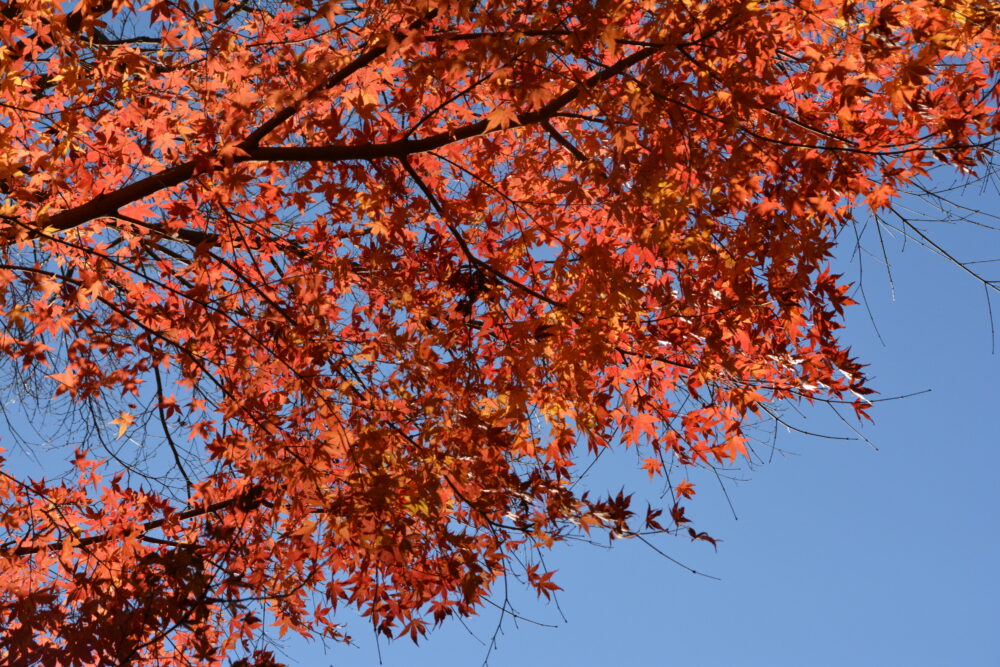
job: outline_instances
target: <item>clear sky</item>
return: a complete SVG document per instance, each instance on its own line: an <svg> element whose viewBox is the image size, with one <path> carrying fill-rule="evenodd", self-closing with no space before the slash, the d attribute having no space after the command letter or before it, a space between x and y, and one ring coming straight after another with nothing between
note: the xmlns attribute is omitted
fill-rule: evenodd
<svg viewBox="0 0 1000 667"><path fill-rule="evenodd" d="M767 443L753 445L768 463L725 483L728 498L710 475L697 478L699 494L687 505L696 527L721 540L716 551L707 543L667 537L654 542L663 552L714 578L693 575L634 539L607 545L564 544L544 558L564 590L548 603L513 581L509 598L523 619L514 619L489 608L464 624L452 619L416 647L408 639L380 643L363 621L344 613L355 645L317 645L290 639L274 648L280 662L311 667L476 667L487 662L492 667L648 667L1000 667L1000 324L1000 293L991 301L998 331L993 337L983 285L933 253L899 237L886 238L894 289L881 265L878 238L868 228L861 253L866 303L849 309L844 337L870 366L871 384L883 398L931 390L905 399L880 402L872 412L875 424L845 423L824 404L785 413L790 421L808 430L847 439L809 437L782 429L773 453ZM973 261L1000 258L1000 232L922 225L960 259ZM591 486L614 492L624 483L655 498L661 489L657 482L643 487L644 475L627 455L601 462L591 478ZM861 279L850 230L837 269ZM1000 215L1000 195L977 196L978 206ZM1000 280L1000 262L973 265ZM858 427L867 441L856 438L852 427Z"/></svg>
<svg viewBox="0 0 1000 667"><path fill-rule="evenodd" d="M656 543L673 557L722 579L717 581L689 574L634 540L619 541L612 550L586 545L564 546L545 559L564 588L556 605L534 603L532 594L514 584L510 599L521 614L554 629L506 619L488 663L494 667L639 665L728 666L976 667L1000 665L1000 435L1000 392L983 285L915 243L885 236L895 287L894 300L885 271L875 259L881 252L870 228L864 243L874 256L864 255L864 286L880 340L863 305L849 310L845 337L869 366L881 398L929 389L931 393L880 403L862 432L879 450L860 440L829 440L782 432L771 464L757 467L747 481L726 484L739 519L735 521L723 495L704 478L688 510L701 528L722 539L716 554L709 545L670 537ZM386 667L462 667L482 664L500 615L489 609L467 629L452 621L416 648L406 639L379 646ZM373 632L357 620L350 626L357 646L306 647L294 642L280 658L292 665L374 666L380 664ZM963 261L1000 258L1000 233L923 225ZM792 410L786 416L810 430L844 437L855 434L823 404L798 417ZM617 491L629 463L600 469L596 483ZM857 275L857 260L846 246L837 267ZM978 205L1000 214L1000 199L986 196ZM974 265L985 273L1000 278L1000 263ZM1000 295L994 296L993 311L1000 318Z"/></svg>
<svg viewBox="0 0 1000 667"><path fill-rule="evenodd" d="M864 287L880 340L864 306L849 309L845 337L869 364L874 386L883 398L930 389L930 393L879 403L863 433L878 449L861 440L823 439L782 431L771 463L755 468L745 481L726 481L737 521L713 477L702 476L688 511L698 527L721 539L717 553L706 543L667 537L655 543L666 553L721 580L692 575L635 540L620 541L611 549L582 544L563 545L545 559L564 589L556 604L534 601L534 595L512 581L511 602L527 620L504 619L488 664L495 667L640 665L810 667L991 667L1000 665L1000 448L1000 390L983 285L916 244L886 237L896 294L894 299L871 228L865 236ZM489 608L465 627L452 620L416 648L407 639L378 646L364 622L345 614L356 646L318 646L290 640L277 657L289 665L375 667L381 661L387 667L472 667L482 665L500 616ZM1000 258L1000 233L927 224L926 229L964 261ZM601 462L591 479L591 486L616 491L625 480L655 497L661 486L646 484L629 455ZM784 416L808 430L847 438L855 433L823 404L800 416L790 409ZM847 244L836 266L856 276L859 264L852 257ZM978 205L1000 214L1000 197L981 197ZM973 266L1000 279L1000 263ZM767 444L754 446L764 459L772 458ZM1000 323L1000 294L992 303Z"/></svg>

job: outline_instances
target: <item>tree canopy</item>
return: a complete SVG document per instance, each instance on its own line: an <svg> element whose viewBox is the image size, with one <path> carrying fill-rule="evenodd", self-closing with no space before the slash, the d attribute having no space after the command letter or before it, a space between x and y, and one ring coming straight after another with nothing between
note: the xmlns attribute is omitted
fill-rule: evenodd
<svg viewBox="0 0 1000 667"><path fill-rule="evenodd" d="M1000 11L991 0L734 0L234 1L10 0L0 11L0 346L6 394L48 439L45 477L22 474L8 461L0 477L0 659L7 664L93 665L253 663L248 642L269 627L344 640L336 611L353 605L387 636L417 638L450 616L477 613L499 577L516 576L547 597L558 581L530 555L572 535L650 536L661 532L715 543L684 516L695 470L747 457L752 420L777 419L784 401L844 401L865 418L870 405L863 367L836 338L849 287L827 267L837 232L860 216L893 213L897 194L939 165L970 174L990 159L999 127ZM632 508L628 492L602 498L579 484L589 461L609 446L639 451L635 485L659 477L673 488L663 508Z"/></svg>

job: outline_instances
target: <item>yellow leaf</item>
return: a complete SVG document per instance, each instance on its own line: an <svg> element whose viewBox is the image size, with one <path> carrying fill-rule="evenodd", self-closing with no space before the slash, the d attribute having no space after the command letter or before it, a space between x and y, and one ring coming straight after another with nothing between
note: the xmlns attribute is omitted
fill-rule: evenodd
<svg viewBox="0 0 1000 667"><path fill-rule="evenodd" d="M486 132L490 132L494 129L507 129L513 123L518 123L517 114L512 109L505 107L498 107L492 111L486 116L487 120Z"/></svg>
<svg viewBox="0 0 1000 667"><path fill-rule="evenodd" d="M125 412L120 412L120 416L117 418L109 422L110 425L118 425L118 433L116 437L119 439L123 437L129 427L134 421L134 416Z"/></svg>
<svg viewBox="0 0 1000 667"><path fill-rule="evenodd" d="M18 304L7 314L8 322L19 331L23 331L25 327L26 317L30 311L22 305Z"/></svg>

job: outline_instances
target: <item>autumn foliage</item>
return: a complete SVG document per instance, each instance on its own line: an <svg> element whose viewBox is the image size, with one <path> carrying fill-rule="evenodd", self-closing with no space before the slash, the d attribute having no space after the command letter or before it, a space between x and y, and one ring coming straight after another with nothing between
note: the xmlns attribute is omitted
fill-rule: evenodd
<svg viewBox="0 0 1000 667"><path fill-rule="evenodd" d="M252 639L268 628L343 639L336 610L353 605L384 635L418 637L450 616L475 614L500 576L518 577L547 597L558 583L530 554L571 534L668 533L711 541L684 516L697 469L746 456L748 420L769 419L784 400L842 400L866 414L863 369L835 337L848 286L826 266L837 231L868 211L891 210L898 190L940 163L970 173L988 158L997 130L1000 9L990 0L760 0L215 1L11 0L0 7L0 340L7 397L41 406L34 426L60 448L44 451L45 476L23 473L10 457L41 443L7 438L0 492L0 663L18 665L254 664ZM630 507L629 495L589 496L576 482L594 455L609 447L637 448L641 467L630 485L669 478L676 489L662 510Z"/></svg>

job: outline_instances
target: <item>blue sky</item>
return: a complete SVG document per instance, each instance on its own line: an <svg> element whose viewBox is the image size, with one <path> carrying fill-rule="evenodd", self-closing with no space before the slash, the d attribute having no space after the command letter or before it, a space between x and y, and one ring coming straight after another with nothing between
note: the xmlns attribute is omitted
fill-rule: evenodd
<svg viewBox="0 0 1000 667"><path fill-rule="evenodd" d="M709 544L668 537L655 543L669 555L720 580L692 575L634 540L618 541L613 548L581 544L563 545L545 558L563 589L556 604L535 601L533 594L512 582L511 603L526 620L504 619L488 664L494 667L641 665L728 666L976 667L1000 665L1000 641L995 627L1000 615L1000 475L998 366L983 287L959 269L911 241L885 235L895 288L894 298L871 227L864 238L864 283L872 318L861 304L849 309L844 337L867 363L881 398L931 389L930 393L879 403L862 434L871 441L815 438L782 431L772 458L768 444L754 446L769 463L725 484L739 519L735 519L714 478L702 477L688 512L698 527L721 539L717 554ZM381 662L388 667L462 667L482 665L500 616L488 608L480 618L446 624L416 648L407 639L378 645L364 622L345 613L337 619L348 624L356 644L327 646L288 640L277 656L289 665L373 667ZM988 260L1000 256L997 232L939 225L921 226L962 260ZM661 487L644 484L631 453L601 461L590 481L593 488L615 491L625 482L655 498ZM855 433L823 404L784 417L809 430L846 438ZM846 244L835 266L856 277L858 260ZM1000 212L1000 197L977 197L979 207ZM974 267L999 278L1000 262ZM992 304L1000 322L999 294Z"/></svg>
<svg viewBox="0 0 1000 667"><path fill-rule="evenodd" d="M362 622L345 615L356 645L323 647L289 640L277 657L290 665L373 667L469 667L488 661L494 667L641 665L716 666L986 667L1000 665L1000 464L1000 392L997 381L1000 359L995 355L983 286L929 251L895 237L887 243L895 289L891 290L870 228L864 244L875 256L862 254L867 305L851 308L844 337L870 366L872 384L883 398L931 389L929 393L879 404L862 433L870 441L814 438L783 431L771 463L755 468L746 480L725 483L737 520L720 488L703 476L689 511L701 529L722 540L716 553L707 543L668 538L655 543L668 554L719 580L693 575L634 540L619 541L613 548L580 544L562 545L545 558L564 590L554 605L513 583L510 600L525 620L503 619L492 609L463 625L453 620L416 648L407 640L379 644ZM1000 256L997 234L934 225L927 230L962 259L987 260ZM825 405L787 416L809 430L846 438L855 434ZM643 483L628 455L601 463L591 482L616 491L623 481ZM858 263L846 245L837 266L857 278ZM1000 211L1000 197L978 197L980 206ZM487 646L502 619L495 647L488 654ZM1000 293L992 302L1000 323ZM765 458L772 458L767 446L758 448Z"/></svg>
<svg viewBox="0 0 1000 667"><path fill-rule="evenodd" d="M866 439L825 439L781 431L773 457L768 444L754 446L769 463L725 485L738 519L713 478L702 476L688 512L698 527L721 540L717 553L707 543L667 537L655 543L667 554L719 580L693 575L634 540L618 541L613 548L582 544L562 545L545 558L563 589L556 606L512 582L510 600L524 620L504 618L488 663L494 667L642 665L715 666L987 667L1000 665L1000 448L1000 408L996 356L983 286L941 257L884 229L895 289L891 289L876 237L869 226L860 255L853 252L853 232L848 231L835 267L858 280L861 256L867 305L850 308L844 338L870 367L871 384L883 398L931 390L908 398L880 402L873 413L875 424L844 423L823 404L784 414L790 421L809 430L842 438L855 436L851 426L859 426ZM381 663L389 667L462 667L482 665L501 616L490 608L465 626L453 620L416 648L407 640L378 644L362 620L343 614L356 644L327 646L288 641L277 657L290 665L373 667ZM1000 258L998 233L962 225L919 225L961 260L982 261ZM643 491L643 475L627 454L601 462L590 481L593 488L616 492L623 482ZM1000 214L1000 196L972 194L976 206ZM990 277L1000 277L1000 262L973 265ZM994 295L993 310L1000 324L1000 294ZM654 499L660 489L655 483L644 488Z"/></svg>
<svg viewBox="0 0 1000 667"><path fill-rule="evenodd" d="M864 285L877 333L863 305L849 309L844 337L869 366L881 398L930 389L929 393L879 404L862 432L870 441L823 439L782 432L771 464L757 467L746 481L726 483L739 520L735 520L721 492L704 480L689 510L699 527L722 539L716 554L709 545L670 537L656 544L673 556L722 580L717 581L689 574L634 540L620 541L612 549L583 545L563 545L545 559L564 588L557 605L534 602L532 594L514 585L511 598L520 614L555 628L506 619L488 663L494 667L564 664L577 666L634 665L922 667L1000 665L1000 572L1000 479L998 357L992 352L991 331L983 286L938 256L884 230L895 290L894 298L871 227L864 238ZM465 628L453 621L416 648L407 639L379 646L386 667L482 665L499 614L488 610ZM379 658L373 633L356 620L351 626L356 646L309 647L291 642L281 658L291 665L378 666ZM997 232L974 232L967 226L921 225L960 259L974 261L1000 257ZM855 434L823 404L788 417L810 430L843 437ZM629 460L599 470L596 482L616 491L624 474L635 481ZM856 276L857 256L845 245L836 266ZM979 207L1000 212L998 198L977 196ZM1000 264L976 264L985 273L1000 274ZM994 313L1000 317L1000 298L993 297Z"/></svg>

